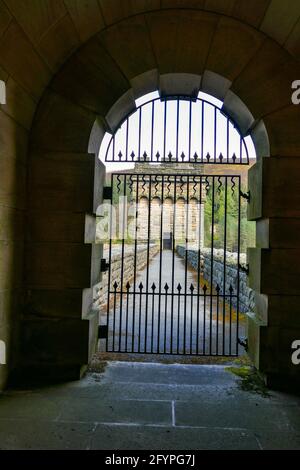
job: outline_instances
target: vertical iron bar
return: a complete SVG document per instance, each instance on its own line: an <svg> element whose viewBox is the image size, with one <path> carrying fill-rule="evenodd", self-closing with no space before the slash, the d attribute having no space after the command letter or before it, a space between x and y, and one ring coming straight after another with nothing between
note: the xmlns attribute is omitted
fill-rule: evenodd
<svg viewBox="0 0 300 470"><path fill-rule="evenodd" d="M214 161L216 164L217 154L217 109L218 108L214 107Z"/></svg>
<svg viewBox="0 0 300 470"><path fill-rule="evenodd" d="M200 311L200 298L201 276L201 238L202 232L201 234L202 226L202 178L200 175L199 201L199 210L198 237L198 252L197 275L197 325L196 352L197 356L199 353L199 327L200 317L199 319Z"/></svg>
<svg viewBox="0 0 300 470"><path fill-rule="evenodd" d="M151 156L150 158L152 163L154 160L154 134L155 116L155 101L153 101L152 106L152 115L151 132Z"/></svg>
<svg viewBox="0 0 300 470"><path fill-rule="evenodd" d="M163 241L163 218L164 196L164 175L162 175L162 179L161 198L161 214L160 235L160 257L159 274L159 278L158 309L158 354L160 351L160 340L161 310L161 296L162 274L162 263Z"/></svg>
<svg viewBox="0 0 300 470"><path fill-rule="evenodd" d="M173 210L173 225L172 246L172 282L171 311L171 346L170 344L171 352L172 354L173 350L173 335L174 315L174 299L175 277L175 249L176 251L175 242L176 242L175 237L176 212L176 203L177 195L176 193L177 189L177 185L176 174L174 177L174 189Z"/></svg>
<svg viewBox="0 0 300 470"><path fill-rule="evenodd" d="M207 288L206 283L203 288L204 293L204 297L203 304L204 302L203 309L203 355L206 355L206 312L207 294Z"/></svg>
<svg viewBox="0 0 300 470"><path fill-rule="evenodd" d="M114 290L114 299L113 316L113 337L112 352L116 351L115 350L115 341L116 323L116 307L117 289L117 283L115 283Z"/></svg>
<svg viewBox="0 0 300 470"><path fill-rule="evenodd" d="M145 342L144 340L145 354L147 351L147 344L148 322L148 305L149 283L149 274L150 252L150 248L151 226L151 188L152 182L151 175L149 175L149 191L148 212L148 229L147 250L147 264L146 285L146 298L145 319Z"/></svg>
<svg viewBox="0 0 300 470"><path fill-rule="evenodd" d="M191 160L191 152L192 134L192 101L190 101L189 112L189 163Z"/></svg>
<svg viewBox="0 0 300 470"><path fill-rule="evenodd" d="M112 223L113 203L113 197L110 202L111 202L110 207L109 234L109 260L108 281L108 290L107 311L107 326L109 329L110 311L110 301L111 285L110 287L111 279L111 269L112 253L111 255L112 247ZM114 182L114 175L112 175L111 180L111 184L112 192L113 194ZM108 352L108 337L107 335L106 342L106 349Z"/></svg>
<svg viewBox="0 0 300 470"><path fill-rule="evenodd" d="M230 148L230 123L228 118L227 120L227 163L229 163L230 155L229 156Z"/></svg>
<svg viewBox="0 0 300 470"><path fill-rule="evenodd" d="M223 332L222 339L223 339L222 346L222 350L224 356L225 354L225 334L226 312L226 290L227 260L227 222L228 200L228 179L229 178L225 177L225 188L224 211L224 259L223 284Z"/></svg>
<svg viewBox="0 0 300 470"><path fill-rule="evenodd" d="M124 266L125 244L125 210L127 205L126 202L126 175L123 175L123 179L124 189L123 194L124 198L123 203L123 209L122 230L122 245L121 264L120 283L121 285L120 290L121 288L120 297L120 309L119 330L119 351L121 351L122 329L122 317L123 311L122 313L123 303L123 284Z"/></svg>
<svg viewBox="0 0 300 470"><path fill-rule="evenodd" d="M239 334L239 314L240 292L240 259L241 237L241 178L242 177L238 176L238 183L239 181L238 190L238 202L239 200L238 209L238 253L237 268L238 272L237 277L237 288L236 299L237 297L236 310L237 319L236 324L236 354L238 357L238 350L239 346L238 342Z"/></svg>
<svg viewBox="0 0 300 470"><path fill-rule="evenodd" d="M112 161L115 161L115 133L113 136L113 157Z"/></svg>
<svg viewBox="0 0 300 470"><path fill-rule="evenodd" d="M212 327L213 305L213 278L214 256L214 235L215 213L215 178L213 175L212 180L212 217L211 238L211 268L210 285L211 283L210 290L210 347L209 345L210 354L211 356L212 350Z"/></svg>
<svg viewBox="0 0 300 470"><path fill-rule="evenodd" d="M138 351L140 354L141 350L141 328L142 310L142 303L143 287L142 282L139 287L140 292L139 293L139 326L138 343ZM146 296L147 298L147 294L146 292Z"/></svg>
<svg viewBox="0 0 300 470"><path fill-rule="evenodd" d="M164 163L166 160L166 149L167 127L167 100L165 100L164 105L164 149L163 154L164 152Z"/></svg>
<svg viewBox="0 0 300 470"><path fill-rule="evenodd" d="M201 161L203 164L204 158L204 118L205 110L204 101L202 101L202 113L201 130Z"/></svg>
<svg viewBox="0 0 300 470"><path fill-rule="evenodd" d="M246 144L244 138L243 140L243 145L245 149L246 155L246 164L249 164L249 153L248 146Z"/></svg>
<svg viewBox="0 0 300 470"><path fill-rule="evenodd" d="M164 352L166 355L167 339L167 312L168 294L168 289L166 288L167 286L165 288L165 310L164 333Z"/></svg>
<svg viewBox="0 0 300 470"><path fill-rule="evenodd" d="M138 160L141 161L141 135L142 119L142 109L140 106L139 113L139 137L138 154Z"/></svg>
<svg viewBox="0 0 300 470"><path fill-rule="evenodd" d="M243 140L242 135L240 135L240 164L242 164L242 152Z"/></svg>
<svg viewBox="0 0 300 470"><path fill-rule="evenodd" d="M180 102L178 98L177 100L177 116L176 133L176 162L178 162L179 158L179 134L180 116Z"/></svg>
<svg viewBox="0 0 300 470"><path fill-rule="evenodd" d="M152 313L151 330L151 353L153 353L153 349L154 335L154 314L155 296L155 289L153 285L152 291L153 289L152 300Z"/></svg>
<svg viewBox="0 0 300 470"><path fill-rule="evenodd" d="M188 254L189 232L189 176L187 176L187 185L186 202L187 200L186 209L186 233L185 254L185 281L184 302L184 343L183 352L185 355L186 351L186 328L187 300L187 284L188 262Z"/></svg>
<svg viewBox="0 0 300 470"><path fill-rule="evenodd" d="M136 288L137 266L137 247L138 239L137 241L138 233L138 218L139 216L138 207L139 187L139 175L137 175L136 184L136 208L135 206L136 211L135 216L136 220L135 225L135 237L134 258L134 270L133 291L133 309L132 336L132 352L134 352L134 345L135 325L135 316L136 308L135 304L136 298Z"/></svg>
<svg viewBox="0 0 300 470"><path fill-rule="evenodd" d="M193 352L193 311L194 293L194 289L191 288L191 294L190 298L191 300L191 306L190 323L190 353L192 356Z"/></svg>
<svg viewBox="0 0 300 470"><path fill-rule="evenodd" d="M218 285L217 290L217 304L216 321L216 354L218 357L219 353L219 310L220 292L220 288Z"/></svg>
<svg viewBox="0 0 300 470"><path fill-rule="evenodd" d="M128 333L129 309L129 298L130 292L129 294L130 286L129 282L128 281L126 288L126 297L127 295L126 304L126 325L125 342L125 352L127 352L128 342Z"/></svg>
<svg viewBox="0 0 300 470"><path fill-rule="evenodd" d="M232 303L233 289L231 285L230 287L230 300L229 311L230 309L229 316L229 355L232 355Z"/></svg>
<svg viewBox="0 0 300 470"><path fill-rule="evenodd" d="M180 311L181 303L180 305L181 297L181 289L179 289L179 285L177 289L178 291L178 305L177 314L178 318L177 329L177 354L179 354L180 340Z"/></svg>
<svg viewBox="0 0 300 470"><path fill-rule="evenodd" d="M129 150L128 152L129 148L128 149L129 145L129 116L127 120L126 133L126 161L128 161L128 156Z"/></svg>

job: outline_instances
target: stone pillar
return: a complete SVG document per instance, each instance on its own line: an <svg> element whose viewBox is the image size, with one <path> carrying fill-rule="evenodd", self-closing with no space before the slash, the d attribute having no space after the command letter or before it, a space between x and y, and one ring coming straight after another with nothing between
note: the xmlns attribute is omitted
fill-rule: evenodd
<svg viewBox="0 0 300 470"><path fill-rule="evenodd" d="M28 214L28 228L26 248L26 290L25 309L21 326L21 341L19 366L14 375L14 381L53 381L75 379L79 378L96 348L98 323L98 312L93 309L93 286L101 281L100 264L102 253L102 245L95 245L95 214L103 184L104 168L97 158L91 154L49 153L31 155L29 178L29 196L30 210ZM99 191L94 186L94 181L98 183Z"/></svg>
<svg viewBox="0 0 300 470"><path fill-rule="evenodd" d="M282 157L264 158L251 168L249 172L249 186L251 197L248 214L248 219L257 222L257 247L248 250L250 272L249 277L249 287L255 290L256 304L254 313L249 317L248 328L249 352L257 368L265 374L267 382L270 386L278 388L299 387L300 383L300 366L292 363L292 343L300 338L300 251L299 240L300 218L300 158Z"/></svg>

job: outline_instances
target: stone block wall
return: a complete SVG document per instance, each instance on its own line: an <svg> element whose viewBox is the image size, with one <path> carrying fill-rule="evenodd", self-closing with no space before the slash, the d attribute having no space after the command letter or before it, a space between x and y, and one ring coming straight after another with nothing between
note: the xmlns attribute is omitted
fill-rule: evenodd
<svg viewBox="0 0 300 470"><path fill-rule="evenodd" d="M244 313L254 311L254 291L248 288L247 283L247 276L245 272L240 271L240 311ZM228 293L231 285L236 293L238 277L237 260L237 253L226 252L226 284L225 288ZM224 269L224 250L219 250L215 249L213 253L213 286L215 289L219 283L222 292L223 287ZM211 250L207 248L201 250L200 259L202 276L206 281L210 282L211 278ZM189 265L196 270L198 270L198 251L195 247L188 250L187 258ZM185 257L186 250L185 246L178 245L176 249L179 256L181 257ZM240 254L240 264L246 264L246 254ZM233 306L236 307L236 300L233 298Z"/></svg>
<svg viewBox="0 0 300 470"><path fill-rule="evenodd" d="M123 286L124 290L127 283L133 281L135 258L135 247L126 245L124 251ZM104 310L107 303L108 287L108 272L103 274L101 283L98 284L95 289L95 306L102 311ZM122 261L122 245L112 247L111 278L111 285L115 282L120 283L120 277ZM145 244L137 247L136 269L137 273L143 269L147 264L147 244ZM159 245L154 243L150 245L150 261L159 251ZM104 249L104 258L108 260L109 258L109 254L108 249Z"/></svg>

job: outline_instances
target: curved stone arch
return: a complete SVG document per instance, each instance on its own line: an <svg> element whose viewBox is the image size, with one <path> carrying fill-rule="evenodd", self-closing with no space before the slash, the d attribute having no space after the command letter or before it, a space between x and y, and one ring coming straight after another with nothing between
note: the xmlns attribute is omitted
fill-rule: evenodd
<svg viewBox="0 0 300 470"><path fill-rule="evenodd" d="M212 80L211 74L207 79L206 69L230 81L230 86L224 93L227 109L235 111L240 105L230 92L239 97L253 115L249 129L255 133L259 142L262 134L261 156L271 155L269 171L273 176L279 171L284 179L289 177L288 163L295 169L300 150L299 124L300 120L299 108L290 104L290 78L300 71L299 64L281 47L252 28L246 30L237 20L232 20L232 33L226 43L221 41L224 31L217 27L219 17L210 13L193 15L193 25L189 28L195 33L208 31L200 26L208 21L209 31L202 41L193 42L191 56L179 56L177 65L172 63L172 56L176 57L178 47L186 52L184 34L180 36L177 47L169 33L172 28L167 16L156 13L137 16L134 22L124 20L125 29L132 27L131 41L136 46L136 59L133 65L118 55L116 44L120 44L120 32L107 28L101 36L105 46L103 54L96 55L98 36L80 49L60 71L53 80L41 99L31 132L28 178L28 205L30 214L28 229L26 272L28 298L25 307L41 317L39 348L41 352L40 358L30 344L32 326L30 317L24 319L23 338L30 338L24 344L24 368L33 364L47 376L52 372L54 376L71 377L78 376L82 365L87 363L96 343L97 322L92 314L92 286L102 277L98 266L102 251L93 244L93 216L87 224L87 214L93 214L101 202L104 179L104 169L94 154L99 147L103 132L112 125L119 108L119 116L133 105L139 77L143 77L139 86L143 88L145 74L160 81L162 76L171 72L202 76L200 86ZM268 208L272 207L272 198L263 205L259 191L257 206L250 210L252 219L259 218L263 221L268 218ZM61 328L68 340L60 351L54 346L57 332L53 327L52 315L60 319ZM159 30L154 48L162 47L154 61L148 49L148 34L153 38L154 30ZM142 38L137 33L147 16L150 26ZM48 231L45 231L45 220L41 214L47 204ZM221 59L226 48L231 49L232 58ZM208 37L210 46L209 51L200 49ZM283 217L283 211L272 209L272 216ZM174 17L187 19L181 11L175 10ZM110 87L106 83L105 70L110 70ZM174 54L165 53L171 45L167 41L173 41ZM44 352L50 359L46 365L41 359ZM267 182L268 194L272 193L272 181ZM255 46L247 47L253 34ZM298 214L296 209L289 209L288 214ZM86 60L88 53L96 63ZM268 248L269 240L263 239L264 246ZM266 131L269 137L269 147L265 138ZM43 268L46 262L49 268L46 273ZM269 53L270 60L267 64L265 59ZM234 39L239 33L240 41ZM47 339L42 333L47 330ZM261 173L256 177L261 181ZM76 350L77 356L70 353Z"/></svg>

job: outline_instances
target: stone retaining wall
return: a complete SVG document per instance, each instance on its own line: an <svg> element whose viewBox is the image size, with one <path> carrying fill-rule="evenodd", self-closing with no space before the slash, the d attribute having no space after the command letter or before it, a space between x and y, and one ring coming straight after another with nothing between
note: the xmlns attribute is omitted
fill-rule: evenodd
<svg viewBox="0 0 300 470"><path fill-rule="evenodd" d="M123 276L123 286L124 286L133 279L134 273L134 262L135 258L134 253L135 250L134 245L125 245L124 255ZM112 246L111 281L111 286L115 281L120 283L120 277L122 261L122 245ZM102 282L95 287L95 307L103 309L107 303L108 287L108 273L103 273L102 278ZM137 247L136 270L141 271L147 264L147 244ZM150 261L159 251L159 245L152 243L154 244L150 244ZM103 257L108 260L109 258L109 253L107 249L103 252Z"/></svg>
<svg viewBox="0 0 300 470"><path fill-rule="evenodd" d="M253 311L254 307L254 291L248 288L247 283L247 276L245 272L240 271L240 311L244 313ZM238 272L237 267L237 253L226 252L226 292L228 292L231 284L236 293L237 287ZM224 250L214 250L213 259L213 287L216 288L218 284L223 288L224 268ZM211 278L211 250L206 248L201 250L200 262L201 264L201 271L204 279L210 282ZM188 250L187 260L188 258L188 264L196 270L198 270L198 250L193 248ZM185 257L186 247L179 244L176 248L177 252L180 257ZM240 254L240 263L245 266L246 263L246 254ZM233 304L236 308L236 300L233 298Z"/></svg>

